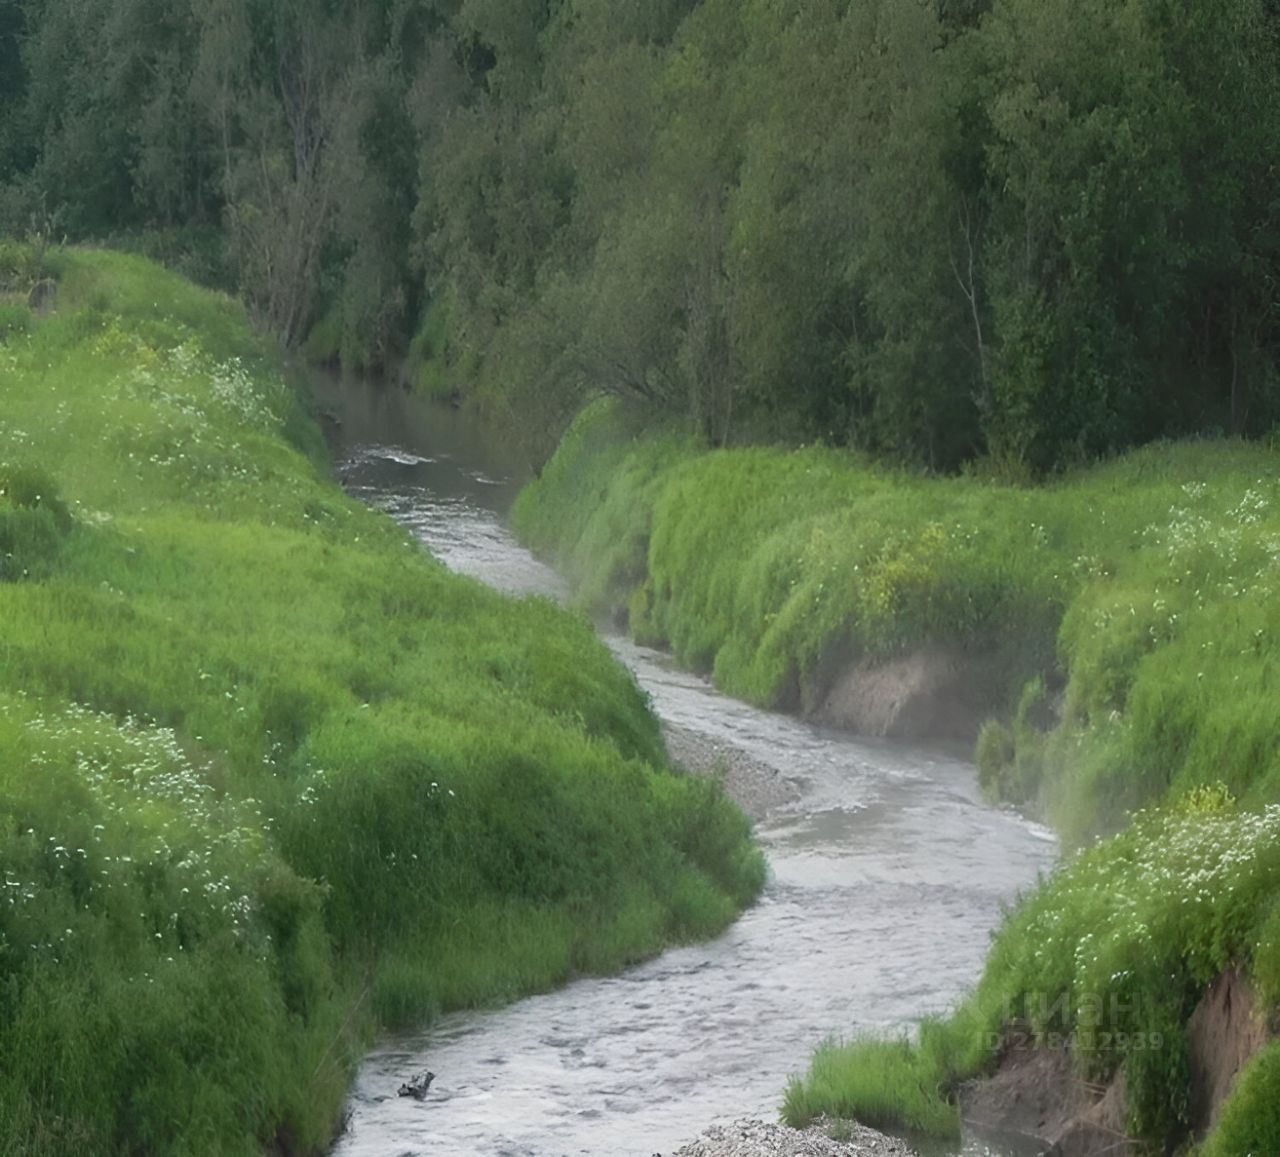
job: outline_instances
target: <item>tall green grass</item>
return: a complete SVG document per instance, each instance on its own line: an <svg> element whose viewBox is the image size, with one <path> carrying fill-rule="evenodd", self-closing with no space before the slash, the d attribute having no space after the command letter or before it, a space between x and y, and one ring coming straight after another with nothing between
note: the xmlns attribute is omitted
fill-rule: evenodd
<svg viewBox="0 0 1280 1157"><path fill-rule="evenodd" d="M831 1040L817 1047L804 1080L793 1078L787 1087L782 1115L787 1124L804 1129L821 1117L857 1121L870 1127L952 1139L960 1137L960 1117L946 1096L948 1079L953 1076L945 1059L906 1039L884 1040L867 1037L846 1045ZM927 1034L937 1030L932 1022L922 1030Z"/></svg>
<svg viewBox="0 0 1280 1157"><path fill-rule="evenodd" d="M1157 445L1035 490L969 478L931 479L886 471L842 452L748 448L710 452L671 434L642 435L618 406L602 403L584 413L541 478L522 494L514 517L527 539L576 578L584 604L598 612L627 613L638 636L669 645L686 664L708 671L729 692L772 707L815 703L843 664L941 644L971 666L993 722L978 747L984 782L1006 798L1037 801L1073 843L1118 827L1133 810L1198 785L1224 780L1246 803L1266 803L1280 795L1280 717L1273 709L1280 634L1280 454L1268 446L1221 442Z"/></svg>
<svg viewBox="0 0 1280 1157"><path fill-rule="evenodd" d="M237 303L184 282L140 258L97 252L53 252L47 262L60 283L56 313L9 328L0 344L0 863L0 1151L26 1154L168 1152L217 1154L320 1151L331 1133L354 1056L374 1026L420 1021L440 1010L495 1002L647 956L666 943L716 933L758 892L763 872L744 819L711 785L670 775L645 697L581 621L541 601L511 602L438 566L388 520L347 499L326 478L316 430Z"/></svg>

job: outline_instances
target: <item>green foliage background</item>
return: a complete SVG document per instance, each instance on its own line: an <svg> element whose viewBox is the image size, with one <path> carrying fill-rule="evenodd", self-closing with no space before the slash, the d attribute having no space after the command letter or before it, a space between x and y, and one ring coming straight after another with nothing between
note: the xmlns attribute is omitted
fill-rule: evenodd
<svg viewBox="0 0 1280 1157"><path fill-rule="evenodd" d="M185 7L146 0L31 0L0 13L0 229L115 238L245 294L284 340L352 368L391 367L440 394L465 393L522 434L531 461L543 462L584 400L603 391L641 401L654 419L682 419L714 443L819 440L945 471L979 457L1010 476L1050 471L1158 437L1197 432L1266 433L1280 414L1275 310L1280 104L1276 9L1263 0L1186 4L1170 0L660 0L519 0L225 0Z"/></svg>

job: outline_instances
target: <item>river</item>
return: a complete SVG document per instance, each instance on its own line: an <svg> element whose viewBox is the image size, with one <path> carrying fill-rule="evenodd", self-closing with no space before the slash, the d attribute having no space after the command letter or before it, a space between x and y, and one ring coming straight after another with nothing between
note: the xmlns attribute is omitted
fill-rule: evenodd
<svg viewBox="0 0 1280 1157"><path fill-rule="evenodd" d="M792 797L756 824L771 870L763 898L717 941L674 950L614 978L586 979L498 1010L450 1014L422 1033L382 1042L361 1067L349 1103L350 1121L333 1157L604 1154L640 1157L673 1150L711 1125L753 1115L774 1120L788 1076L804 1072L814 1045L830 1034L909 1032L924 1014L944 1011L975 982L1003 906L1051 866L1058 848L1047 829L983 802L971 762L946 750L855 738L747 706L723 695L658 652L606 635L617 657L631 668L662 720L775 769ZM513 594L566 600L563 581L514 541L504 519L521 483L501 449L467 416L392 392L348 386L327 397L343 431L339 474L349 492L392 514L450 567ZM396 1097L399 1084L425 1068L438 1074L425 1101ZM965 1154L1012 1151L971 1136Z"/></svg>

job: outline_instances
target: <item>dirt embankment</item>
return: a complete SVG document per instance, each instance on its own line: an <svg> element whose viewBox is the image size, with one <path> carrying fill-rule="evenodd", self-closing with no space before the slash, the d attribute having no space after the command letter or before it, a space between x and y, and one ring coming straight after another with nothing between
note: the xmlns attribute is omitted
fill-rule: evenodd
<svg viewBox="0 0 1280 1157"><path fill-rule="evenodd" d="M1252 984L1239 971L1232 969L1219 976L1200 1001L1188 1024L1191 1078L1191 1121L1197 1136L1202 1136L1216 1124L1222 1107L1238 1075L1249 1061L1270 1039L1267 1023L1260 1014Z"/></svg>
<svg viewBox="0 0 1280 1157"><path fill-rule="evenodd" d="M1055 1157L1116 1157L1135 1148L1126 1133L1125 1079L1122 1070L1108 1085L1092 1084L1078 1076L1070 1050L1064 1047L1036 1047L1024 1025L1008 1026L994 1074L968 1084L961 1091L961 1108L965 1120L978 1127L1040 1138ZM1271 1036L1259 1012L1251 983L1237 969L1222 973L1206 991L1189 1021L1191 1134L1201 1140L1213 1127L1239 1073Z"/></svg>
<svg viewBox="0 0 1280 1157"><path fill-rule="evenodd" d="M997 1068L991 1076L968 1084L961 1091L961 1110L965 1121L979 1128L1040 1138L1057 1157L1089 1157L1093 1155L1123 1153L1127 1148L1123 1076L1104 1086L1084 1082L1075 1072L1071 1052L1063 1047L1034 1047L1025 1026L1013 1024L1006 1032Z"/></svg>
<svg viewBox="0 0 1280 1157"><path fill-rule="evenodd" d="M992 714L992 686L996 682L993 658L930 645L894 659L828 660L810 687L801 692L801 713L817 722L865 735L909 739L923 738L973 740L982 722Z"/></svg>

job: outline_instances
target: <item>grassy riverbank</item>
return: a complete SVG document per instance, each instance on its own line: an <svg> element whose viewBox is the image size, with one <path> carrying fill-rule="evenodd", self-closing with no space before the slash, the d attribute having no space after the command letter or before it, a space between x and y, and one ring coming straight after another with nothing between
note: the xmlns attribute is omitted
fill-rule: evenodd
<svg viewBox="0 0 1280 1157"><path fill-rule="evenodd" d="M1153 446L1042 488L1007 487L969 478L931 479L885 471L838 451L747 449L707 453L677 436L633 436L618 409L603 405L585 413L516 510L516 523L530 543L556 560L578 583L581 601L596 612L627 610L636 635L669 645L686 664L710 671L724 690L772 707L817 697L808 685L830 678L832 655L850 663L943 644L981 669L990 716L1005 724L984 730L978 750L985 782L999 796L1038 803L1071 841L1120 826L1127 812L1220 780L1249 806L1280 798L1280 716L1272 710L1280 653L1280 453L1266 446L1218 442Z"/></svg>
<svg viewBox="0 0 1280 1157"><path fill-rule="evenodd" d="M706 784L669 775L645 699L583 623L542 602L511 602L436 565L390 522L347 499L327 480L315 431L236 302L198 289L140 259L92 252L54 253L40 272L28 250L0 248L0 868L0 1151L25 1154L318 1152L330 1135L355 1055L373 1027L421 1020L442 1009L498 1001L639 958L669 942L717 932L756 894L763 873L742 816ZM37 271L57 281L57 310L37 317L24 302Z"/></svg>
<svg viewBox="0 0 1280 1157"><path fill-rule="evenodd" d="M772 707L814 702L838 670L940 646L972 667L990 715L976 747L982 779L993 795L1038 807L1074 846L1125 829L1072 863L1009 916L975 996L952 1019L925 1026L919 1046L863 1042L820 1049L809 1077L789 1090L786 1115L795 1123L824 1112L944 1132L959 1128L949 1090L993 1062L992 1037L1029 1006L1050 1010L1034 1026L1067 1039L1083 1027L1109 1034L1108 1045L1076 1050L1080 1070L1100 1079L1125 1071L1131 1127L1140 1135L1161 1140L1189 1127L1186 1021L1211 979L1233 966L1256 978L1264 1012L1280 1006L1275 980L1280 940L1274 898L1280 888L1280 834L1271 805L1280 799L1280 715L1275 710L1280 636L1280 455L1272 446L1222 441L1155 445L1038 488L899 474L826 449L705 451L677 434L637 434L619 407L601 404L584 414L515 512L524 536L576 578L583 602L597 612L627 613L636 635L666 645L731 692ZM1260 1104L1274 1090L1274 1059L1240 1093ZM1094 999L1117 1011L1112 1019L1090 1024ZM1251 1129L1261 1118L1238 1105L1231 1113Z"/></svg>

